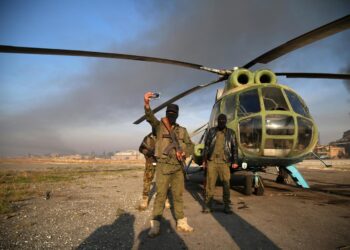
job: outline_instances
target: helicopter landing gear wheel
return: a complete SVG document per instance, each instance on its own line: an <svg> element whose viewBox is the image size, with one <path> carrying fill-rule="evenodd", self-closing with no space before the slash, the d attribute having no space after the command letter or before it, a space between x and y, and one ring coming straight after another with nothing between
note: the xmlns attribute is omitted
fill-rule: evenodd
<svg viewBox="0 0 350 250"><path fill-rule="evenodd" d="M254 194L258 196L263 196L264 194L264 186L263 181L261 177L259 175L255 174L253 177L254 181L253 180L254 184Z"/></svg>

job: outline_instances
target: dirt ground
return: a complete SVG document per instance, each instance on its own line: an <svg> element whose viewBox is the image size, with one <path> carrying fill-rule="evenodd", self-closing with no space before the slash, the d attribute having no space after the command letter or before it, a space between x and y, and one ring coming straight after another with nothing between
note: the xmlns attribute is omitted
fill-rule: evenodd
<svg viewBox="0 0 350 250"><path fill-rule="evenodd" d="M211 214L201 214L202 194L201 173L192 175L186 185L186 191L184 195L185 211L190 225L196 230L189 234L176 232L171 209L164 210L164 219L161 224L161 235L154 239L147 238L153 199L150 204L150 208L142 212L138 211L137 206L141 197L143 171L141 165L134 165L54 164L40 163L23 164L0 162L0 172L12 171L52 171L56 173L75 170L84 174L75 175L74 179L51 182L34 183L31 187L40 190L30 198L11 203L14 211L0 215L0 249L282 249L334 249L350 247L350 160L346 161L332 161L333 168L324 168L316 161L306 161L299 165L300 170L311 186L309 190L297 188L294 184L282 185L274 182L276 170L271 167L263 176L266 190L264 196L246 196L236 189L231 192L234 213L230 215L222 214L222 188L217 186L215 212Z"/></svg>

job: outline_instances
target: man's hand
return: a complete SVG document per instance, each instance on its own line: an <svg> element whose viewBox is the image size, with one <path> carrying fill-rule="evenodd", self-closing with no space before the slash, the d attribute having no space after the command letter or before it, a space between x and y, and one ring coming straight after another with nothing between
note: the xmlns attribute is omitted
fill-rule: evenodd
<svg viewBox="0 0 350 250"><path fill-rule="evenodd" d="M202 166L205 170L208 166L208 162L207 161L203 161Z"/></svg>
<svg viewBox="0 0 350 250"><path fill-rule="evenodd" d="M234 163L233 165L232 163L232 168L235 169L237 169L239 167L238 164Z"/></svg>
<svg viewBox="0 0 350 250"><path fill-rule="evenodd" d="M148 92L144 94L144 104L147 109L151 108L150 107L149 102L150 104L150 97L154 95L153 94L152 92Z"/></svg>
<svg viewBox="0 0 350 250"><path fill-rule="evenodd" d="M184 160L185 158L185 152L179 151L177 151L176 154L177 159L180 161Z"/></svg>

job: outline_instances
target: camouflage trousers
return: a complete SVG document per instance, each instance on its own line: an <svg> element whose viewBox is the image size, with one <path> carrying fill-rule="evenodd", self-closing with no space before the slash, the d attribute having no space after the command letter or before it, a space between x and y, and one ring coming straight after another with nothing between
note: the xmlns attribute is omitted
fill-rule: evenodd
<svg viewBox="0 0 350 250"><path fill-rule="evenodd" d="M184 180L184 175L180 164L176 165L158 162L156 170L156 178L157 192L156 197L154 202L153 213L153 220L161 220L168 191L170 185L170 189L172 196L174 211L175 218L176 220L184 218L183 205Z"/></svg>
<svg viewBox="0 0 350 250"><path fill-rule="evenodd" d="M214 196L217 179L219 177L222 182L223 188L223 200L224 204L230 204L230 167L228 163L216 163L213 161L208 161L207 173L206 180L206 200L205 198L206 203L210 202Z"/></svg>
<svg viewBox="0 0 350 250"><path fill-rule="evenodd" d="M154 162L151 158L146 158L145 171L144 170L143 187L143 197L148 197L150 192L150 187L155 174L156 166L157 165L153 165L153 161Z"/></svg>

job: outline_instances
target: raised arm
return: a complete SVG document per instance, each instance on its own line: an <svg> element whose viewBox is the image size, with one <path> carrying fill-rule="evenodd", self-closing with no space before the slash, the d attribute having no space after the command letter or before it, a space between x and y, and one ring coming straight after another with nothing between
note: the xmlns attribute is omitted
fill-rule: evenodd
<svg viewBox="0 0 350 250"><path fill-rule="evenodd" d="M144 96L144 106L147 123L148 121L152 127L153 128L157 130L158 126L159 126L160 122L154 115L150 107L150 97L154 94L151 92L146 92Z"/></svg>

